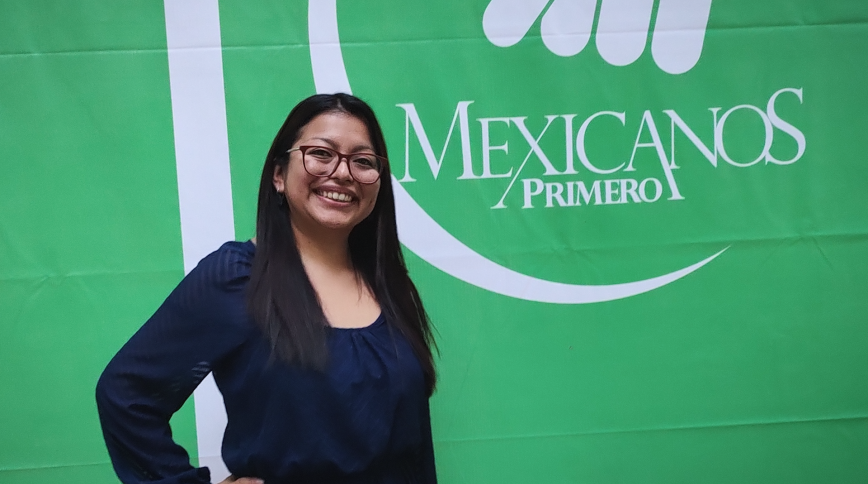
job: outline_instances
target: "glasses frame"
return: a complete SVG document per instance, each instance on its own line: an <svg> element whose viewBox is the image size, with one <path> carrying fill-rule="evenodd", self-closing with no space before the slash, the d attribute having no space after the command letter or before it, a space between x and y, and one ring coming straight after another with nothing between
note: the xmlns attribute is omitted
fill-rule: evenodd
<svg viewBox="0 0 868 484"><path fill-rule="evenodd" d="M323 178L330 177L335 173L342 160L346 160L348 171L352 179L361 184L370 185L375 183L380 180L383 169L388 160L387 158L368 152L358 152L346 154L340 152L332 148L319 145L304 145L289 149L284 153L288 155L295 151L299 151L302 156L302 164L305 170L309 175ZM311 173L306 164L305 159L308 150L313 148L322 149L335 153L337 156L337 161L330 172L322 175ZM377 178L370 182L364 182L356 178L352 166L350 158L358 155L371 156L377 159L380 163L377 172Z"/></svg>

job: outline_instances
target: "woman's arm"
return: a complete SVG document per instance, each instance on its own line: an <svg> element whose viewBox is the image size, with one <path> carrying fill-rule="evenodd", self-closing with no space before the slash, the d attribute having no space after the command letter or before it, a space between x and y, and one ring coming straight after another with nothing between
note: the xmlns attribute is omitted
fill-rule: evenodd
<svg viewBox="0 0 868 484"><path fill-rule="evenodd" d="M108 365L99 380L96 391L97 405L107 447L118 477L126 484L143 483L179 484L210 483L208 468L194 468L190 464L187 452L173 441L169 420L218 361L240 345L250 331L244 307L244 290L249 274L249 261L239 249L228 245L207 257L185 278L141 329L128 341Z"/></svg>
<svg viewBox="0 0 868 484"><path fill-rule="evenodd" d="M425 405L422 424L423 426L423 446L421 456L420 482L427 484L436 484L437 482L433 443L433 439L431 430L430 413L430 405Z"/></svg>

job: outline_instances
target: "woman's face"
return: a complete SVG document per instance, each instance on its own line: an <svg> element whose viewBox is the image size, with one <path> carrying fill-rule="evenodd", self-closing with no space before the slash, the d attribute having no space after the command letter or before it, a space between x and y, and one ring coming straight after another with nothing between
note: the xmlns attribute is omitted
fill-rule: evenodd
<svg viewBox="0 0 868 484"><path fill-rule="evenodd" d="M371 213L374 207L380 187L380 180L372 184L362 184L352 179L346 159L341 159L334 173L327 177L312 176L305 170L301 151L293 151L285 170L276 167L273 180L276 190L285 194L291 214L293 226L298 230L308 228L315 230L324 228L337 230L348 233ZM364 152L375 153L366 125L354 116L339 112L329 112L317 116L302 128L293 148L312 145L326 147L345 154Z"/></svg>

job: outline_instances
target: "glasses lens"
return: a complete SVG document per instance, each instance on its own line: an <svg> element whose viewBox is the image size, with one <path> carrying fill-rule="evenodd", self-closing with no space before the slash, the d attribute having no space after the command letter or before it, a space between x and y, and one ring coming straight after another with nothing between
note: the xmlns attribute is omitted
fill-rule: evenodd
<svg viewBox="0 0 868 484"><path fill-rule="evenodd" d="M304 163L305 167L310 174L316 176L328 176L333 170L333 166L337 159L337 153L325 147L309 147L304 153Z"/></svg>
<svg viewBox="0 0 868 484"><path fill-rule="evenodd" d="M376 156L369 154L358 154L350 156L350 165L353 177L360 183L373 183L377 181L381 168L381 162Z"/></svg>

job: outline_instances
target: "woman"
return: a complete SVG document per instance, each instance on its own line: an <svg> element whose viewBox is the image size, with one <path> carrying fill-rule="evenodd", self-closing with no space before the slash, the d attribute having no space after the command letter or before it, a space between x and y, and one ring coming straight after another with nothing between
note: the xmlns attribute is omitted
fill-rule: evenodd
<svg viewBox="0 0 868 484"><path fill-rule="evenodd" d="M193 468L185 451L172 441L169 420L210 370L224 398L228 420L223 443L223 458L233 476L223 482L308 483L381 483L436 482L428 404L435 382L430 324L417 292L408 275L398 242L390 171L383 133L370 107L352 95L315 95L295 106L276 136L267 157L260 184L255 242L228 243L202 260L112 360L97 384L97 402L107 446L118 476L125 483L210 483L208 468Z"/></svg>

